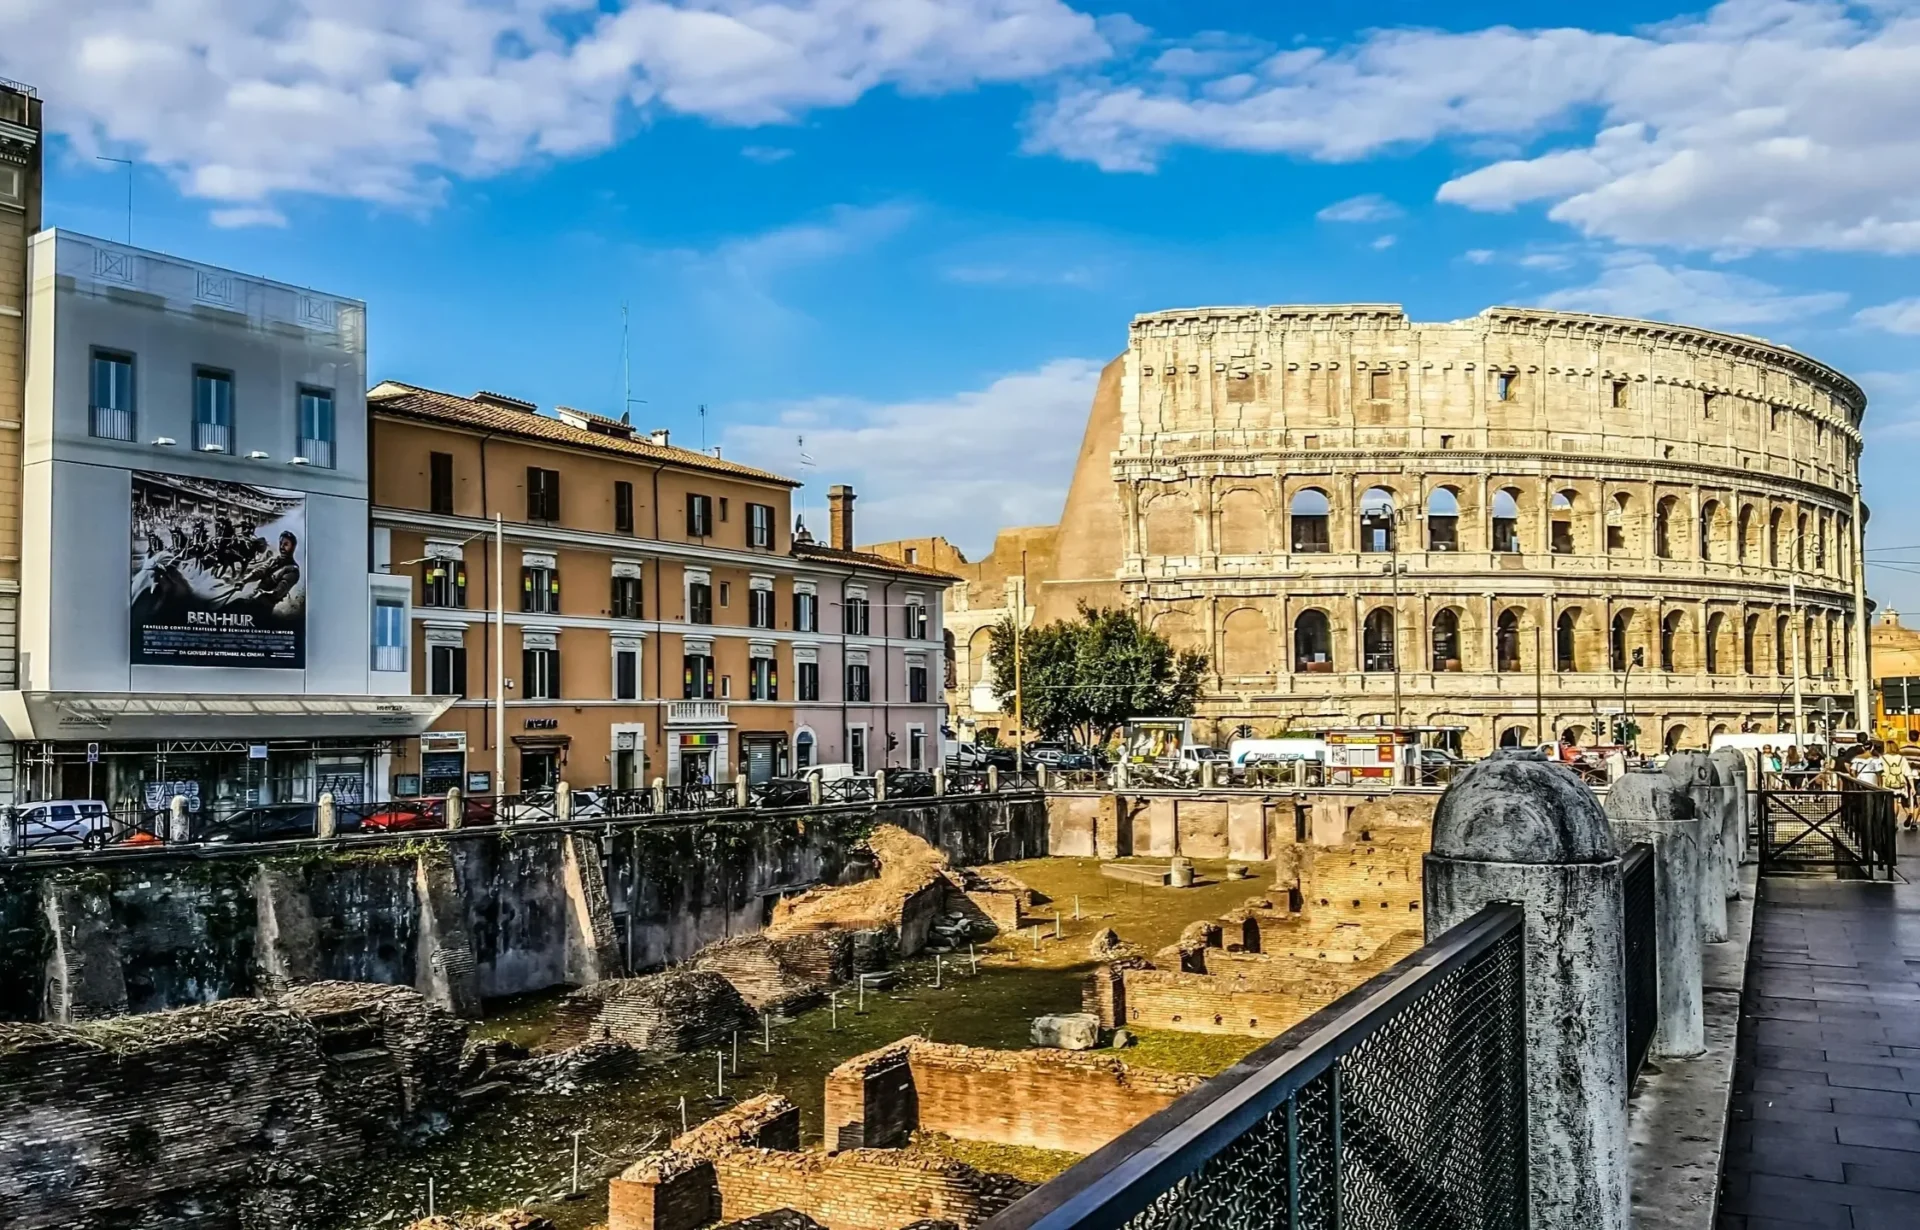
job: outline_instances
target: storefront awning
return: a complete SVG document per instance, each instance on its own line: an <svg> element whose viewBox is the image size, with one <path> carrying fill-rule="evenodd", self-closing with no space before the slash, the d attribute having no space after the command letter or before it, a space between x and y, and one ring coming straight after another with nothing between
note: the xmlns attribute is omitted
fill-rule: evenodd
<svg viewBox="0 0 1920 1230"><path fill-rule="evenodd" d="M451 696L326 696L93 693L0 691L0 722L12 740L79 741L218 738L243 739L361 736L392 738L419 735L456 700Z"/></svg>

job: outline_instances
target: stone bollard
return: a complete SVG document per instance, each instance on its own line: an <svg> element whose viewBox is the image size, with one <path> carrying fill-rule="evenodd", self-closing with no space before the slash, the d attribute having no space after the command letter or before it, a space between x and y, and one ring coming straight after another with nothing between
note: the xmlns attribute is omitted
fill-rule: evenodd
<svg viewBox="0 0 1920 1230"><path fill-rule="evenodd" d="M316 836L321 839L331 839L337 835L338 827L336 801L332 792L323 792L319 799L316 814Z"/></svg>
<svg viewBox="0 0 1920 1230"><path fill-rule="evenodd" d="M1702 936L1707 943L1725 942L1729 935L1723 871L1719 868L1720 822L1722 818L1721 795L1714 766L1707 753L1694 751L1672 753L1662 771L1692 798L1696 814L1702 823L1700 871L1704 883L1700 899Z"/></svg>
<svg viewBox="0 0 1920 1230"><path fill-rule="evenodd" d="M651 784L652 804L653 812L657 815L666 813L668 809L667 802L667 790L664 778L656 777Z"/></svg>
<svg viewBox="0 0 1920 1230"><path fill-rule="evenodd" d="M1198 787L1203 790L1211 790L1214 785L1213 763L1209 760L1202 760L1199 765L1198 782Z"/></svg>
<svg viewBox="0 0 1920 1230"><path fill-rule="evenodd" d="M937 768L932 772L934 797L944 797L947 792L947 780L944 768Z"/></svg>
<svg viewBox="0 0 1920 1230"><path fill-rule="evenodd" d="M1625 1071L1624 941L1621 866L1611 830L1595 796L1568 770L1530 749L1505 749L1461 772L1438 804L1425 869L1426 937L1430 942L1493 903L1517 903L1525 911L1525 983L1531 1226L1533 1230L1627 1230L1630 1218Z"/></svg>
<svg viewBox="0 0 1920 1230"><path fill-rule="evenodd" d="M10 856L18 852L20 840L20 825L17 811L10 807L0 810L0 857Z"/></svg>
<svg viewBox="0 0 1920 1230"><path fill-rule="evenodd" d="M874 777L874 798L876 802L886 802L886 770L876 770Z"/></svg>
<svg viewBox="0 0 1920 1230"><path fill-rule="evenodd" d="M563 779L556 785L554 800L554 813L556 821L565 822L570 821L572 817L572 791L569 783Z"/></svg>
<svg viewBox="0 0 1920 1230"><path fill-rule="evenodd" d="M1617 750L1608 754L1606 758L1606 766L1609 783L1620 781L1627 771L1627 764L1625 755Z"/></svg>
<svg viewBox="0 0 1920 1230"><path fill-rule="evenodd" d="M446 795L444 807L444 821L446 829L455 830L463 828L465 817L463 793L460 788L454 787L449 789Z"/></svg>
<svg viewBox="0 0 1920 1230"><path fill-rule="evenodd" d="M1629 772L1612 786L1604 808L1622 850L1642 841L1654 847L1658 1021L1651 1049L1662 1057L1690 1057L1704 1053L1703 978L1700 925L1700 896L1706 885L1699 868L1705 828L1695 811L1691 798L1658 769L1642 769Z"/></svg>
<svg viewBox="0 0 1920 1230"><path fill-rule="evenodd" d="M735 800L736 807L743 810L751 807L751 780L743 775L735 778L734 786Z"/></svg>
<svg viewBox="0 0 1920 1230"><path fill-rule="evenodd" d="M1036 765L1036 781L1038 789L1043 792L1047 791L1049 782L1049 770L1047 764L1041 763Z"/></svg>
<svg viewBox="0 0 1920 1230"><path fill-rule="evenodd" d="M1722 793L1722 820L1719 857L1726 899L1733 900L1741 896L1739 871L1748 824L1748 808L1750 804L1747 760L1741 752L1732 748L1723 748L1710 754Z"/></svg>
<svg viewBox="0 0 1920 1230"><path fill-rule="evenodd" d="M1177 888L1187 888L1193 886L1194 876L1194 866L1188 858L1175 856L1170 860L1169 877L1169 886Z"/></svg>
<svg viewBox="0 0 1920 1230"><path fill-rule="evenodd" d="M987 769L988 792L998 794L1000 787L1000 780L999 769L997 765L989 765Z"/></svg>
<svg viewBox="0 0 1920 1230"><path fill-rule="evenodd" d="M1123 790L1127 788L1128 784L1129 768L1127 760L1123 754L1116 762L1114 773L1114 789Z"/></svg>
<svg viewBox="0 0 1920 1230"><path fill-rule="evenodd" d="M809 774L808 781L809 804L817 807L822 803L823 795L823 785L821 776L817 774Z"/></svg>
<svg viewBox="0 0 1920 1230"><path fill-rule="evenodd" d="M188 844L192 839L188 803L185 795L174 795L169 801L169 811L167 840L174 844Z"/></svg>

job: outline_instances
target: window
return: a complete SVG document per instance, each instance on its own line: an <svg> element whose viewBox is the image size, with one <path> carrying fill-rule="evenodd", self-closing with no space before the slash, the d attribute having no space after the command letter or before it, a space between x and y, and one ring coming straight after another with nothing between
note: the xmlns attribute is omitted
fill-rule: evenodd
<svg viewBox="0 0 1920 1230"><path fill-rule="evenodd" d="M545 564L522 566L522 611L534 613L557 613L560 608L560 584L556 568Z"/></svg>
<svg viewBox="0 0 1920 1230"><path fill-rule="evenodd" d="M805 769L812 765L815 752L815 738L811 732L803 730L796 735L794 741L794 757L796 769Z"/></svg>
<svg viewBox="0 0 1920 1230"><path fill-rule="evenodd" d="M1573 554L1575 549L1573 528L1574 504L1571 492L1562 491L1554 494L1551 499L1550 538L1550 552L1556 554Z"/></svg>
<svg viewBox="0 0 1920 1230"><path fill-rule="evenodd" d="M920 595L911 595L905 608L906 618L906 635L909 639L926 640L929 635L929 612L924 600Z"/></svg>
<svg viewBox="0 0 1920 1230"><path fill-rule="evenodd" d="M908 699L910 703L922 704L928 702L928 670L924 664L910 664L907 669L908 681Z"/></svg>
<svg viewBox="0 0 1920 1230"><path fill-rule="evenodd" d="M1331 651L1331 626L1327 615L1322 610L1310 609L1297 616L1294 625L1294 649L1295 671L1305 673L1327 673L1332 670Z"/></svg>
<svg viewBox="0 0 1920 1230"><path fill-rule="evenodd" d="M466 575L463 561L436 558L424 561L422 567L421 606L463 608L466 604Z"/></svg>
<svg viewBox="0 0 1920 1230"><path fill-rule="evenodd" d="M1716 418L1717 404L1718 398L1716 394L1708 392L1703 394L1703 417L1710 420Z"/></svg>
<svg viewBox="0 0 1920 1230"><path fill-rule="evenodd" d="M1616 493L1607 513L1606 524L1606 549L1609 554L1623 552L1627 549L1626 524L1630 506L1630 499L1625 493Z"/></svg>
<svg viewBox="0 0 1920 1230"><path fill-rule="evenodd" d="M407 669L405 604L398 600L380 599L375 602L373 628L373 655L372 670L402 672Z"/></svg>
<svg viewBox="0 0 1920 1230"><path fill-rule="evenodd" d="M1629 640L1632 623L1632 613L1629 609L1615 613L1610 629L1609 646L1609 668L1615 672L1625 672L1629 667Z"/></svg>
<svg viewBox="0 0 1920 1230"><path fill-rule="evenodd" d="M1629 407L1629 381L1616 379L1611 382L1611 406L1616 409L1624 409Z"/></svg>
<svg viewBox="0 0 1920 1230"><path fill-rule="evenodd" d="M432 452L430 456L430 512L441 515L452 515L454 511L454 459L450 453Z"/></svg>
<svg viewBox="0 0 1920 1230"><path fill-rule="evenodd" d="M130 442L134 439L134 359L129 355L95 350L91 360L90 434L98 438Z"/></svg>
<svg viewBox="0 0 1920 1230"><path fill-rule="evenodd" d="M429 692L434 695L467 697L467 655L464 645L448 644L435 644L430 647L429 674Z"/></svg>
<svg viewBox="0 0 1920 1230"><path fill-rule="evenodd" d="M909 750L909 762L908 766L910 770L922 770L925 766L926 735L924 727L912 726L909 730L908 740Z"/></svg>
<svg viewBox="0 0 1920 1230"><path fill-rule="evenodd" d="M534 467L527 467L528 520L533 521L556 522L560 520L560 475L558 471Z"/></svg>
<svg viewBox="0 0 1920 1230"><path fill-rule="evenodd" d="M719 695L723 698L729 698L732 696L731 675L720 676L720 688Z"/></svg>
<svg viewBox="0 0 1920 1230"><path fill-rule="evenodd" d="M1659 662L1661 670L1671 672L1677 669L1678 643L1681 635L1684 616L1682 612L1674 611L1667 614L1662 620L1660 627Z"/></svg>
<svg viewBox="0 0 1920 1230"><path fill-rule="evenodd" d="M730 583L722 581L719 585L719 605L723 608L730 606Z"/></svg>
<svg viewBox="0 0 1920 1230"><path fill-rule="evenodd" d="M794 630L801 632L817 632L817 597L814 592L796 590L793 596Z"/></svg>
<svg viewBox="0 0 1920 1230"><path fill-rule="evenodd" d="M1496 668L1504 674L1521 671L1520 614L1517 609L1508 609L1499 616L1496 624L1495 647Z"/></svg>
<svg viewBox="0 0 1920 1230"><path fill-rule="evenodd" d="M846 598L843 608L843 632L848 635L864 636L869 634L870 610L868 600L863 596L850 595Z"/></svg>
<svg viewBox="0 0 1920 1230"><path fill-rule="evenodd" d="M1462 668L1459 628L1459 612L1452 608L1445 608L1434 615L1431 624L1432 669L1436 672L1459 672Z"/></svg>
<svg viewBox="0 0 1920 1230"><path fill-rule="evenodd" d="M616 533L630 534L634 533L633 486L631 482L617 480L614 484L614 529Z"/></svg>
<svg viewBox="0 0 1920 1230"><path fill-rule="evenodd" d="M909 564L918 564L918 548L909 547L905 549L905 562Z"/></svg>
<svg viewBox="0 0 1920 1230"><path fill-rule="evenodd" d="M1386 400L1390 398L1391 392L1391 376L1389 372L1383 371L1375 371L1370 373L1369 386L1370 399L1375 400Z"/></svg>
<svg viewBox="0 0 1920 1230"><path fill-rule="evenodd" d="M715 692L714 660L709 652L690 652L683 655L683 699L713 699Z"/></svg>
<svg viewBox="0 0 1920 1230"><path fill-rule="evenodd" d="M804 701L819 701L819 667L817 662L796 662L797 699Z"/></svg>
<svg viewBox="0 0 1920 1230"><path fill-rule="evenodd" d="M720 497L718 502L719 506L719 521L725 524L729 519L729 499L726 497Z"/></svg>
<svg viewBox="0 0 1920 1230"><path fill-rule="evenodd" d="M1309 487L1297 493L1290 502L1290 512L1292 551L1298 553L1324 553L1330 551L1329 520L1329 500L1323 491Z"/></svg>
<svg viewBox="0 0 1920 1230"><path fill-rule="evenodd" d="M303 387L298 393L299 441L298 454L308 459L310 465L331 469L335 463L334 454L335 436L334 396L331 391Z"/></svg>
<svg viewBox="0 0 1920 1230"><path fill-rule="evenodd" d="M1496 399L1500 401L1507 401L1513 399L1517 378L1514 374L1502 373L1496 376L1495 383L1495 391Z"/></svg>
<svg viewBox="0 0 1920 1230"><path fill-rule="evenodd" d="M846 700L850 702L864 703L870 701L870 668L864 663L848 664L846 678Z"/></svg>
<svg viewBox="0 0 1920 1230"><path fill-rule="evenodd" d="M749 659L749 700L771 701L778 699L777 663L772 657L756 656Z"/></svg>
<svg viewBox="0 0 1920 1230"><path fill-rule="evenodd" d="M194 399L193 446L196 451L226 453L232 451L233 381L230 373L201 368L194 371Z"/></svg>
<svg viewBox="0 0 1920 1230"><path fill-rule="evenodd" d="M686 503L686 520L688 537L709 537L713 533L712 499L709 495L688 493Z"/></svg>
<svg viewBox="0 0 1920 1230"><path fill-rule="evenodd" d="M1555 670L1563 672L1572 672L1578 669L1577 654L1577 611L1569 610L1561 612L1556 623L1555 646Z"/></svg>
<svg viewBox="0 0 1920 1230"><path fill-rule="evenodd" d="M1453 552L1458 550L1458 531L1459 509L1457 497L1451 489L1443 487L1434 489L1429 498L1427 511L1428 551Z"/></svg>
<svg viewBox="0 0 1920 1230"><path fill-rule="evenodd" d="M1363 669L1367 671L1391 671L1396 668L1394 612L1386 608L1376 608L1367 615L1363 624Z"/></svg>
<svg viewBox="0 0 1920 1230"><path fill-rule="evenodd" d="M559 699L558 649L546 647L523 648L523 675L522 682L524 699Z"/></svg>
<svg viewBox="0 0 1920 1230"><path fill-rule="evenodd" d="M1655 509L1654 540L1654 550L1657 557L1664 558L1673 558L1672 523L1677 507L1677 497L1668 496L1660 500Z"/></svg>
<svg viewBox="0 0 1920 1230"><path fill-rule="evenodd" d="M711 584L704 580L690 580L687 586L687 618L690 623L713 624L712 589Z"/></svg>
<svg viewBox="0 0 1920 1230"><path fill-rule="evenodd" d="M613 618L628 619L642 619L644 615L641 577L616 575L611 578L610 614Z"/></svg>
<svg viewBox="0 0 1920 1230"><path fill-rule="evenodd" d="M1394 493L1387 489L1376 487L1365 491L1360 504L1360 550L1372 553L1395 551L1395 514Z"/></svg>
<svg viewBox="0 0 1920 1230"><path fill-rule="evenodd" d="M613 698L620 700L639 700L640 655L636 648L618 648L614 655L614 681Z"/></svg>
<svg viewBox="0 0 1920 1230"><path fill-rule="evenodd" d="M774 544L774 510L772 506L750 502L747 506L748 514L747 543L752 548L771 549Z"/></svg>
<svg viewBox="0 0 1920 1230"><path fill-rule="evenodd" d="M1491 538L1491 550L1496 553L1519 553L1521 549L1518 527L1518 492L1510 488L1496 491L1492 503Z"/></svg>
<svg viewBox="0 0 1920 1230"><path fill-rule="evenodd" d="M849 729L849 761L855 774L864 775L867 771L867 732L865 726L856 726Z"/></svg>
<svg viewBox="0 0 1920 1230"><path fill-rule="evenodd" d="M774 591L769 588L753 588L749 595L749 626L757 628L769 629L774 626Z"/></svg>

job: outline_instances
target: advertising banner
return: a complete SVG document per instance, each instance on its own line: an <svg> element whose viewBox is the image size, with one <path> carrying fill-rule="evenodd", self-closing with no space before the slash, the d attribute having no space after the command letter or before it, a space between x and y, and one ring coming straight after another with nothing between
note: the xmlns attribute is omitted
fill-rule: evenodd
<svg viewBox="0 0 1920 1230"><path fill-rule="evenodd" d="M130 661L135 664L301 669L305 667L307 526L305 493L240 483L136 471L132 478L131 535Z"/></svg>

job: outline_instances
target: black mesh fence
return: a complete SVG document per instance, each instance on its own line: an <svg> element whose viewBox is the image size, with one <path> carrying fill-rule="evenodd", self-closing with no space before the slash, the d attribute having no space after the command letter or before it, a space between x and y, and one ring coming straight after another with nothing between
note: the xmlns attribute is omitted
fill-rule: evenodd
<svg viewBox="0 0 1920 1230"><path fill-rule="evenodd" d="M989 1223L989 1230L1119 1226L1133 1230L1522 1230L1528 1223L1523 922L1517 908L1502 905L1484 911L1126 1135Z"/></svg>
<svg viewBox="0 0 1920 1230"><path fill-rule="evenodd" d="M1623 860L1623 908L1627 1042L1625 1059L1628 1094L1649 1052L1655 1033L1658 1013L1655 856L1650 844L1633 845Z"/></svg>

